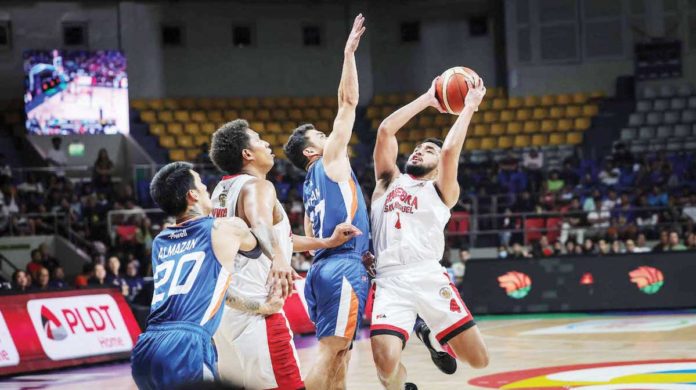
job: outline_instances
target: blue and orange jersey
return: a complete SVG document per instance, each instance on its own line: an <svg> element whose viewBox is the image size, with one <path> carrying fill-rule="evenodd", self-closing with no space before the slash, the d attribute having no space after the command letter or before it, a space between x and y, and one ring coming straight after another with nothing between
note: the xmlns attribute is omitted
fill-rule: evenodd
<svg viewBox="0 0 696 390"><path fill-rule="evenodd" d="M343 182L335 182L327 176L321 157L308 170L304 184L303 195L305 210L311 221L314 236L320 238L326 238L331 236L336 226L344 222L349 222L362 231L363 235L357 236L336 248L316 250L315 261L340 253L354 253L360 256L369 249L369 220L366 206L362 191L352 170L350 180Z"/></svg>
<svg viewBox="0 0 696 390"><path fill-rule="evenodd" d="M185 321L203 326L211 335L216 331L221 319L226 290L231 280L231 275L220 263L213 252L211 232L215 218L205 217L185 222L165 229L154 239L152 247L152 263L154 283L154 290L148 324L156 324L173 321Z"/></svg>

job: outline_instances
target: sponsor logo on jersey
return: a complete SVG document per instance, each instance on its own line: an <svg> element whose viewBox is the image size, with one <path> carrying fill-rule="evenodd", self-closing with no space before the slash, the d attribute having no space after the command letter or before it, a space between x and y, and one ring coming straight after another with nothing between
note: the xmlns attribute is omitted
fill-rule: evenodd
<svg viewBox="0 0 696 390"><path fill-rule="evenodd" d="M404 213L413 214L418 208L418 197L409 193L401 187L397 187L390 192L387 196L383 210L385 212L390 212L396 210L400 211Z"/></svg>
<svg viewBox="0 0 696 390"><path fill-rule="evenodd" d="M452 297L452 293L450 287L444 287L440 289L439 294L442 298L447 299L453 298Z"/></svg>
<svg viewBox="0 0 696 390"><path fill-rule="evenodd" d="M226 205L227 191L227 189L226 188L223 192L222 191L218 197L219 204L223 206Z"/></svg>
<svg viewBox="0 0 696 390"><path fill-rule="evenodd" d="M651 295L658 292L664 284L664 277L662 272L657 268L646 266L642 266L628 273L631 281L637 285L637 286L643 293Z"/></svg>
<svg viewBox="0 0 696 390"><path fill-rule="evenodd" d="M521 299L527 296L532 286L532 281L530 277L522 272L515 271L511 271L498 277L499 286L504 289L508 296L515 299Z"/></svg>
<svg viewBox="0 0 696 390"><path fill-rule="evenodd" d="M228 211L228 209L226 208L214 208L212 214L213 217L216 218L223 218L227 217Z"/></svg>
<svg viewBox="0 0 696 390"><path fill-rule="evenodd" d="M169 239L178 239L186 237L188 236L186 229L183 229L172 233L169 235L168 236Z"/></svg>

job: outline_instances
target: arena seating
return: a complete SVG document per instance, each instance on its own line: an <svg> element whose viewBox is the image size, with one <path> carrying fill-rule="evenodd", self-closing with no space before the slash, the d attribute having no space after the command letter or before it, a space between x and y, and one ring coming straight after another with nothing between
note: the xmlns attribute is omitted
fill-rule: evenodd
<svg viewBox="0 0 696 390"><path fill-rule="evenodd" d="M592 117L598 114L598 108L594 101L603 96L602 92L520 97L507 97L501 88L489 88L479 114L474 116L465 148L469 150L495 150L516 148L569 145L582 144L582 133L590 127ZM439 114L435 109L429 109L407 124L408 132L399 133L400 147L404 153L412 149L415 141L428 137L444 137L457 117ZM417 95L411 94L395 94L375 96L367 111L367 116L374 131L378 128L381 121L398 108L414 99Z"/></svg>
<svg viewBox="0 0 696 390"><path fill-rule="evenodd" d="M629 115L626 127L621 130L620 140L628 145L631 151L635 153L666 150L670 151L689 150L696 150L696 90L689 84L674 85L665 83L665 84L645 86L636 101L635 111Z"/></svg>
<svg viewBox="0 0 696 390"><path fill-rule="evenodd" d="M336 114L337 97L270 97L262 98L250 97L248 98L197 98L135 100L131 102L132 108L140 111L140 119L149 125L151 134L158 136L160 145L169 150L170 160L193 160L200 152L200 146L209 142L210 135L225 122L240 118L248 120L252 129L264 133L263 138L270 143L277 157L284 156L282 146L292 131L301 123L312 123L320 130L329 132ZM357 144L358 140L355 134L350 144Z"/></svg>

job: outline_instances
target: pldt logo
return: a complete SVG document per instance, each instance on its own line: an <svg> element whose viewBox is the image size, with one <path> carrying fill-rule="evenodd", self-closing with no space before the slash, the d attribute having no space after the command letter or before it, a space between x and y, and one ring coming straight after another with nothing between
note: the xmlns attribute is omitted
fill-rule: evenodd
<svg viewBox="0 0 696 390"><path fill-rule="evenodd" d="M177 232L172 233L167 237L170 239L179 239L185 237L187 237L187 231L184 229Z"/></svg>
<svg viewBox="0 0 696 390"><path fill-rule="evenodd" d="M49 339L57 341L64 340L67 336L67 332L65 328L59 320L58 317L45 306L41 306L40 314L44 332Z"/></svg>

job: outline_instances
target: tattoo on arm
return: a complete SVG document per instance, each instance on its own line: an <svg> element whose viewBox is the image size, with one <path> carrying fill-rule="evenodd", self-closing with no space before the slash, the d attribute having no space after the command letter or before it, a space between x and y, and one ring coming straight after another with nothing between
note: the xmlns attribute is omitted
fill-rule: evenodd
<svg viewBox="0 0 696 390"><path fill-rule="evenodd" d="M239 310L256 314L261 314L260 310L262 304L256 301L235 296L227 294L226 301L227 305L231 307Z"/></svg>

